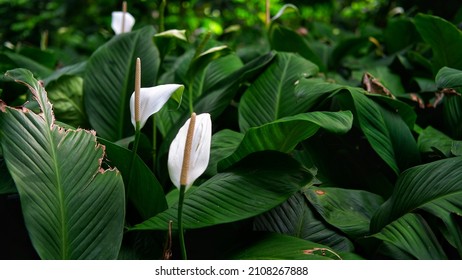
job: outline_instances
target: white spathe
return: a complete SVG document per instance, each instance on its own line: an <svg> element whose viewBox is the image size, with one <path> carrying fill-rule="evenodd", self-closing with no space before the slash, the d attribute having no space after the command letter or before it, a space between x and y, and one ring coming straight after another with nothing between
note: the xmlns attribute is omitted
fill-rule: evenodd
<svg viewBox="0 0 462 280"><path fill-rule="evenodd" d="M160 110L168 100L175 92L184 90L184 86L179 84L167 84L163 85L160 85L148 88L140 88L140 110L139 114L140 118L140 129L144 126L148 118L152 115ZM131 96L130 100L131 122L136 129L135 112L135 92Z"/></svg>
<svg viewBox="0 0 462 280"><path fill-rule="evenodd" d="M123 32L122 31L123 11L116 11L112 13L112 19L111 26L116 35L120 34ZM124 28L124 32L130 32L132 29L135 23L135 19L130 13L126 12L125 15Z"/></svg>
<svg viewBox="0 0 462 280"><path fill-rule="evenodd" d="M212 131L212 126L210 114L204 113L196 116L194 131L192 142L190 160L188 174L185 186L187 191L197 178L203 174L207 167L209 162L210 154ZM183 163L186 140L191 119L188 119L184 125L180 129L174 140L171 143L168 156L168 169L171 181L179 190L181 185L180 181Z"/></svg>

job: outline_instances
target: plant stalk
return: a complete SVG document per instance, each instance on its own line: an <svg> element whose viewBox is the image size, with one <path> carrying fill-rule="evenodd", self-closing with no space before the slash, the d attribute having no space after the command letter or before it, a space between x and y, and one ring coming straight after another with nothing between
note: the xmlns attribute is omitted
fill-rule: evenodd
<svg viewBox="0 0 462 280"><path fill-rule="evenodd" d="M166 3L167 1L166 0L162 0L159 9L159 32L161 32L165 31L165 26L164 22L165 14L165 10L167 3Z"/></svg>
<svg viewBox="0 0 462 280"><path fill-rule="evenodd" d="M188 174L190 166L190 161L192 145L192 141L194 136L194 132L196 119L196 114L192 112L191 116L187 134L185 142L185 148L183 156L182 168L180 178L180 188L178 212L178 224L180 247L183 261L187 259L185 243L184 238L184 232L182 220L183 205L186 188L188 184Z"/></svg>
<svg viewBox="0 0 462 280"><path fill-rule="evenodd" d="M153 160L152 164L153 172L155 169L157 153L157 131L156 118L156 114L153 114L152 117L153 128L152 133L153 133L152 146L152 160Z"/></svg>
<svg viewBox="0 0 462 280"><path fill-rule="evenodd" d="M181 254L183 260L187 260L187 255L184 237L184 232L182 219L183 205L186 187L185 185L181 185L180 188L179 200L178 213L178 224L179 238Z"/></svg>

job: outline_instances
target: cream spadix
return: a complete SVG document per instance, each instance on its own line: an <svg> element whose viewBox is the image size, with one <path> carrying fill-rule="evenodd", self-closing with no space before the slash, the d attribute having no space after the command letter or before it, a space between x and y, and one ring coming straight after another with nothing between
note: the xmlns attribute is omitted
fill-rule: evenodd
<svg viewBox="0 0 462 280"><path fill-rule="evenodd" d="M168 156L168 169L171 180L176 187L180 189L181 185L185 186L187 190L194 182L206 169L209 163L212 131L212 125L210 115L211 114L205 113L197 115L193 114L180 129L174 140L171 143Z"/></svg>
<svg viewBox="0 0 462 280"><path fill-rule="evenodd" d="M179 84L167 84L163 85L160 85L148 88L140 88L140 96L139 113L140 129L144 126L148 118L155 113L159 111L173 94L177 93L181 94L184 90L184 86ZM135 108L135 93L133 93L130 99L131 122L136 129Z"/></svg>

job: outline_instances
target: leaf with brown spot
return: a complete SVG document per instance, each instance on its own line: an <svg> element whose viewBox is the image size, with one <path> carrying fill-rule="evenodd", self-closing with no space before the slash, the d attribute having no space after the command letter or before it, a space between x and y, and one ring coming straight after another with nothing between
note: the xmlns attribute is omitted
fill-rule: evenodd
<svg viewBox="0 0 462 280"><path fill-rule="evenodd" d="M6 73L4 77L27 86L38 103L41 112L37 114L29 110L11 108L1 101L0 126L0 142L7 168L13 179L20 196L22 211L27 229L33 245L41 259L115 259L119 253L123 232L125 208L124 188L122 178L117 170L105 170L100 167L104 156L104 146L97 143L95 133L81 129L67 130L56 125L51 104L43 87L27 69L15 69Z"/></svg>

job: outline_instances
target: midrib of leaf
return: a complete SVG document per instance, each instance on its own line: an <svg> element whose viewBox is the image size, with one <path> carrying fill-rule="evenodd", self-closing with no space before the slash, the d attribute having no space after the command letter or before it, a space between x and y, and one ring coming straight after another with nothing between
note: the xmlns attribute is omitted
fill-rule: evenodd
<svg viewBox="0 0 462 280"><path fill-rule="evenodd" d="M52 130L51 126L47 126L47 133L48 141L50 144L54 170L56 183L58 191L58 196L60 212L59 214L60 218L61 243L61 253L63 259L68 259L68 249L67 245L68 241L68 230L65 221L67 216L66 209L64 206L64 196L62 183L61 178L61 171L57 163L58 159L55 142L52 134Z"/></svg>
<svg viewBox="0 0 462 280"><path fill-rule="evenodd" d="M51 155L53 162L53 166L58 193L59 209L60 210L59 217L60 217L61 245L60 247L62 259L69 259L68 246L68 229L65 222L67 215L66 209L64 205L64 198L63 187L61 179L61 171L58 164L58 158L56 148L57 146L54 139L53 135L54 121L54 117L52 112L51 105L46 98L46 93L43 88L34 89L42 111L44 115L44 120L46 124L46 133L51 150ZM32 90L33 87L27 86Z"/></svg>
<svg viewBox="0 0 462 280"><path fill-rule="evenodd" d="M280 81L281 81L278 86L277 94L276 96L274 117L276 118L273 120L277 120L279 117L279 111L281 99L283 82L287 74L287 69L290 63L292 56L289 56L284 67L284 69L282 73Z"/></svg>

